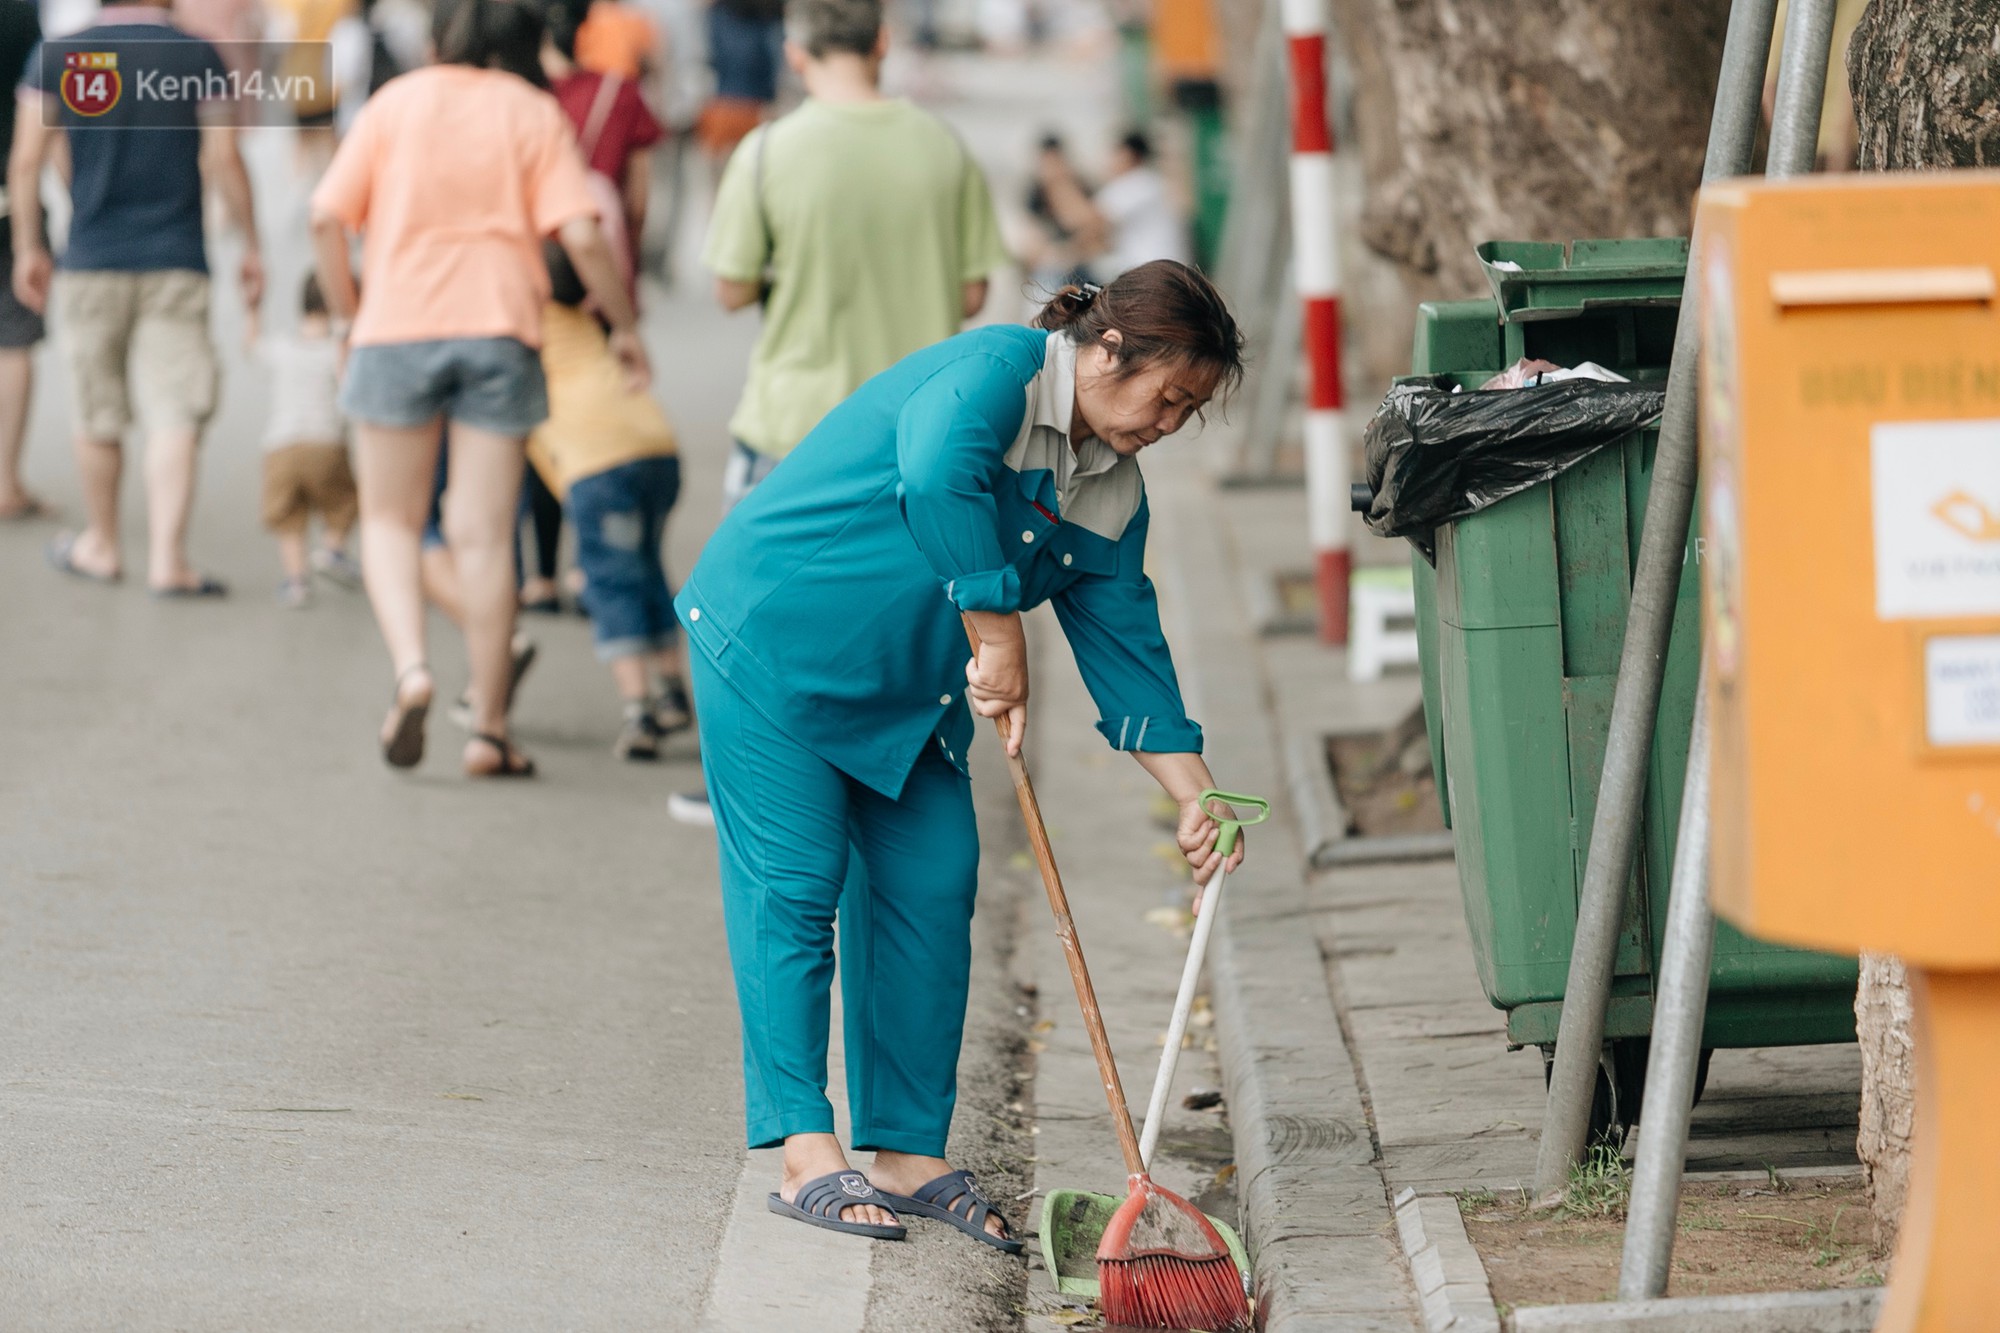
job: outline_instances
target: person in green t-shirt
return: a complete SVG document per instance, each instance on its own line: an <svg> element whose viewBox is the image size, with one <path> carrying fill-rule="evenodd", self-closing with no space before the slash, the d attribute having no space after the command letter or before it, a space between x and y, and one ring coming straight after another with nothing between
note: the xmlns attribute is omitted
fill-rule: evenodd
<svg viewBox="0 0 2000 1333"><path fill-rule="evenodd" d="M951 336L985 304L989 275L1006 260L986 177L953 130L912 103L882 95L878 78L887 43L880 0L793 0L785 55L809 94L798 110L747 135L724 170L703 258L717 277L717 300L732 312L763 302L764 320L738 408L729 423L736 448L725 471L723 511L731 509L833 408L869 379L911 353ZM685 823L712 823L705 796L675 793L668 810Z"/></svg>
<svg viewBox="0 0 2000 1333"><path fill-rule="evenodd" d="M786 55L809 95L796 111L746 137L724 171L704 258L716 276L719 302L732 311L764 301L764 324L730 431L743 448L730 472L769 470L832 408L868 379L908 354L950 336L984 304L989 274L1006 260L986 179L961 142L940 120L906 101L884 97L877 86L886 40L879 0L805 0L795 4Z"/></svg>

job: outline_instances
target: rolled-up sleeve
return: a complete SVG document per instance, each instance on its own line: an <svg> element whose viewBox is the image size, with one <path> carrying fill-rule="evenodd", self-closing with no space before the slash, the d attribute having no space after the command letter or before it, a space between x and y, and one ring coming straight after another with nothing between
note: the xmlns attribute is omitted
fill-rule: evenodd
<svg viewBox="0 0 2000 1333"><path fill-rule="evenodd" d="M1000 359L980 354L952 363L924 382L906 401L898 417L897 446L900 509L906 526L952 602L962 611L1005 613L1020 610L1022 589L1019 572L1005 559L997 531L998 508L994 492L1006 474L1003 454L1019 429L1026 410L1025 387L1014 368Z"/></svg>
<svg viewBox="0 0 2000 1333"><path fill-rule="evenodd" d="M1051 599L1082 676L1101 714L1096 727L1116 750L1164 753L1201 753L1202 729L1187 717L1168 645L1161 628L1156 593L1142 566L1149 514L1145 501L1119 541L1116 571L1081 578Z"/></svg>

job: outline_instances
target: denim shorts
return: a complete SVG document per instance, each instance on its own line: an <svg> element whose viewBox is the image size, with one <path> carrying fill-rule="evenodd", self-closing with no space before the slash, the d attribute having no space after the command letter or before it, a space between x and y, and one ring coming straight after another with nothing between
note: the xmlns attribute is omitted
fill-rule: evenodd
<svg viewBox="0 0 2000 1333"><path fill-rule="evenodd" d="M547 393L539 353L514 338L488 337L364 345L352 349L338 403L344 414L360 422L402 429L422 425L442 417L510 438L524 438L548 416Z"/></svg>
<svg viewBox="0 0 2000 1333"><path fill-rule="evenodd" d="M680 632L661 554L665 524L680 489L680 461L671 455L638 459L574 481L569 488L568 511L577 535L577 559L587 581L585 599L593 627L596 653L601 662L666 649L675 643Z"/></svg>

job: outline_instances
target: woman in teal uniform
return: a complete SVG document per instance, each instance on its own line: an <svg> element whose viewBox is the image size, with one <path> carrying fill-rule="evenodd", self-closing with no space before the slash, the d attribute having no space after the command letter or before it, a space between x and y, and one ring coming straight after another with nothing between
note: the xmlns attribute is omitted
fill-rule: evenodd
<svg viewBox="0 0 2000 1333"><path fill-rule="evenodd" d="M1028 681L1021 611L1052 601L1112 747L1130 752L1180 806L1178 842L1202 884L1217 870L1216 829L1195 800L1212 782L1184 707L1144 563L1149 513L1136 455L1175 430L1241 376L1241 337L1218 292L1191 268L1162 260L1130 270L1106 288L1064 289L1031 327L992 325L907 357L840 404L718 529L675 603L691 642L704 767L718 828L726 922L742 1018L749 1146L785 1146L784 1176L772 1210L832 1229L899 1240L898 1211L938 1218L1010 1253L1021 1248L989 1201L944 1159L967 999L978 846L966 758L976 715L1005 718L1012 752L1024 734ZM848 1165L824 1090L837 910L853 1148L876 1153L866 1176ZM983 645L970 662L962 617L970 618Z"/></svg>

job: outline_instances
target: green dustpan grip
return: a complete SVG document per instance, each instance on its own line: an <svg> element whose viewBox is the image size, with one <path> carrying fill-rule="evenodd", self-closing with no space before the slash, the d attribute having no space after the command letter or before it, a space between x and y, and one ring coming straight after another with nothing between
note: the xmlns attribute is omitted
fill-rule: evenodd
<svg viewBox="0 0 2000 1333"><path fill-rule="evenodd" d="M1105 1228L1125 1199L1114 1196L1060 1189L1045 1196L1039 1228L1043 1262L1056 1289L1062 1294L1094 1300L1099 1296L1096 1253ZM1251 1272L1247 1254L1235 1229L1219 1219L1209 1216L1241 1273L1247 1276Z"/></svg>
<svg viewBox="0 0 2000 1333"><path fill-rule="evenodd" d="M1265 821L1271 814L1270 801L1260 797L1208 789L1199 794L1198 801L1200 808L1221 826L1216 849L1226 858L1234 852L1242 829Z"/></svg>

